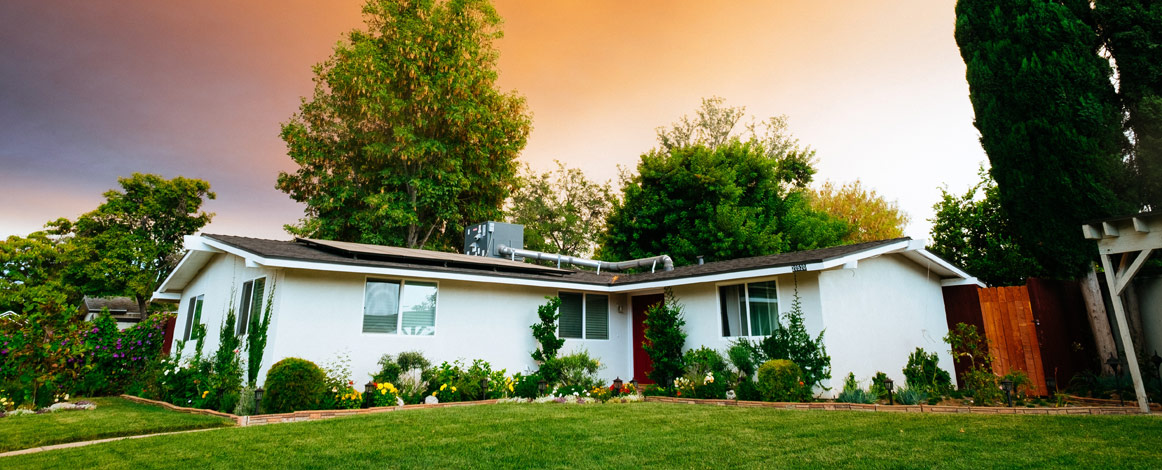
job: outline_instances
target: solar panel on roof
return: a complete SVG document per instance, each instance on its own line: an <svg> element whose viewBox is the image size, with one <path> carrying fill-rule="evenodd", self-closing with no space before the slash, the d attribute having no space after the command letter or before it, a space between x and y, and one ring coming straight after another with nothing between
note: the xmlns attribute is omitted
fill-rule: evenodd
<svg viewBox="0 0 1162 470"><path fill-rule="evenodd" d="M440 252L388 246L303 238L297 238L296 241L324 247L354 255L360 254L399 259L468 265L513 271L566 274L572 271L552 267L536 265L507 259L472 256L456 253Z"/></svg>

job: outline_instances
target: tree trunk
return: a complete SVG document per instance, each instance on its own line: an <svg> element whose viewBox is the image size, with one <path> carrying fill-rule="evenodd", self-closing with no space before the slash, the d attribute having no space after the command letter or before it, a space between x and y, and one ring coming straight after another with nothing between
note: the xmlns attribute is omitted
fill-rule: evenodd
<svg viewBox="0 0 1162 470"><path fill-rule="evenodd" d="M1134 283L1130 282L1126 287L1123 293L1126 308L1127 320L1132 338L1139 360L1148 356L1144 355L1145 342L1144 333L1139 300Z"/></svg>
<svg viewBox="0 0 1162 470"><path fill-rule="evenodd" d="M1088 318L1094 337L1098 362L1104 364L1105 360L1112 356L1116 357L1117 351L1096 272L1093 267L1081 282L1081 292L1085 302L1088 314Z"/></svg>

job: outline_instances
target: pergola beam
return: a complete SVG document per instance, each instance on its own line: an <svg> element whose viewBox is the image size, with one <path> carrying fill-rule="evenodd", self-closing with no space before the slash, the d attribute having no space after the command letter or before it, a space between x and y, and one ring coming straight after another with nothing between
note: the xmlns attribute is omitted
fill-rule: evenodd
<svg viewBox="0 0 1162 470"><path fill-rule="evenodd" d="M1116 283L1114 292L1118 295L1121 295L1130 283L1133 277L1140 269L1149 258L1153 250L1148 248L1141 251L1129 266L1119 270L1116 275ZM1130 254L1123 254L1123 264L1129 255Z"/></svg>
<svg viewBox="0 0 1162 470"><path fill-rule="evenodd" d="M1101 258L1107 283L1111 290L1111 298L1114 309L1115 318L1128 367L1130 371L1140 409L1145 413L1149 413L1149 406L1135 350L1132 341L1124 307L1120 293L1114 293L1114 287L1117 283L1113 264L1108 254L1102 254Z"/></svg>

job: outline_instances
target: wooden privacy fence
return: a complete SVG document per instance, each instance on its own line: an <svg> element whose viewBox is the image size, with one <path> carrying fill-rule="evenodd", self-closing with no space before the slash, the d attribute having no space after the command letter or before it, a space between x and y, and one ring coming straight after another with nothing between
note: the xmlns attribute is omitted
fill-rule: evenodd
<svg viewBox="0 0 1162 470"><path fill-rule="evenodd" d="M1007 287L983 288L978 291L981 316L985 336L988 340L989 350L993 359L993 371L998 375L1004 375L1014 371L1022 371L1027 374L1031 382L1029 394L1039 396L1048 396L1036 323L1027 286Z"/></svg>

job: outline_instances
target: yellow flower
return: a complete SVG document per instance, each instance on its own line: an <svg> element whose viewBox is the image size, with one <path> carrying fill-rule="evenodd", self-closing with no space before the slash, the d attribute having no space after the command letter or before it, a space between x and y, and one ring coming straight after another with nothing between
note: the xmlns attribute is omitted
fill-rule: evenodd
<svg viewBox="0 0 1162 470"><path fill-rule="evenodd" d="M202 396L203 400L207 395L209 392L208 390L203 392Z"/></svg>
<svg viewBox="0 0 1162 470"><path fill-rule="evenodd" d="M457 389L454 385L452 388L451 386L451 391L454 392L458 391L457 390Z"/></svg>
<svg viewBox="0 0 1162 470"><path fill-rule="evenodd" d="M437 392L433 392L432 395L432 396L436 396L437 394Z"/></svg>
<svg viewBox="0 0 1162 470"><path fill-rule="evenodd" d="M442 384L440 388L440 391L442 391L446 389L447 388L447 384Z"/></svg>

